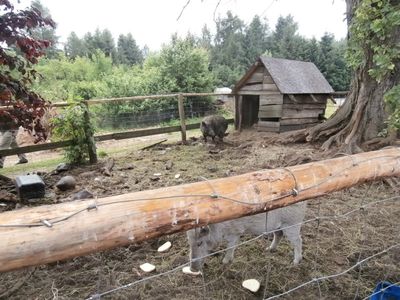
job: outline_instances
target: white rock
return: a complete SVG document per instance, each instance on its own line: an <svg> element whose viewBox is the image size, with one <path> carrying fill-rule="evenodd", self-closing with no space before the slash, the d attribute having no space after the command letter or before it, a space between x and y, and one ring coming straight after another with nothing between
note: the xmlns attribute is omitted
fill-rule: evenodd
<svg viewBox="0 0 400 300"><path fill-rule="evenodd" d="M190 268L189 266L185 266L187 267L183 267L182 272L185 274L187 274L195 276L201 275L201 271L193 272Z"/></svg>
<svg viewBox="0 0 400 300"><path fill-rule="evenodd" d="M163 174L159 173L154 173L153 175L157 177L161 176Z"/></svg>
<svg viewBox="0 0 400 300"><path fill-rule="evenodd" d="M141 265L140 266L141 270L143 270L145 272L153 272L151 271L155 270L155 266L149 263L145 263Z"/></svg>
<svg viewBox="0 0 400 300"><path fill-rule="evenodd" d="M160 252L164 252L170 249L172 245L170 241L169 241L165 243L159 247L157 251Z"/></svg>
<svg viewBox="0 0 400 300"><path fill-rule="evenodd" d="M181 175L180 174L176 174L175 177L175 179L179 179Z"/></svg>
<svg viewBox="0 0 400 300"><path fill-rule="evenodd" d="M242 286L247 289L254 293L258 291L260 287L260 282L258 280L254 279L249 279L242 282Z"/></svg>

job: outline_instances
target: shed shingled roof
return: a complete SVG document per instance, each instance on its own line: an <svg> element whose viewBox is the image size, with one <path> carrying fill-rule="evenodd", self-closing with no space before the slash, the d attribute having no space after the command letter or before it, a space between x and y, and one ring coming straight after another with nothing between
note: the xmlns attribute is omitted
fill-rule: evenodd
<svg viewBox="0 0 400 300"><path fill-rule="evenodd" d="M300 61L267 57L261 56L259 59L271 75L275 83L282 94L328 94L334 92L333 89L315 65L311 62L304 62ZM239 81L239 84L246 84L243 82ZM240 86L234 89L240 89Z"/></svg>

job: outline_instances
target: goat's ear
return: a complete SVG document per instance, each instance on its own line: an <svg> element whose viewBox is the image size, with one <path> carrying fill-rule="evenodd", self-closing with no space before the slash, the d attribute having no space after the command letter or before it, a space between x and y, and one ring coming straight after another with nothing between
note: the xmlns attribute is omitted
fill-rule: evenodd
<svg viewBox="0 0 400 300"><path fill-rule="evenodd" d="M204 226L200 228L200 233L201 235L205 235L209 233L209 231L210 231L208 226Z"/></svg>

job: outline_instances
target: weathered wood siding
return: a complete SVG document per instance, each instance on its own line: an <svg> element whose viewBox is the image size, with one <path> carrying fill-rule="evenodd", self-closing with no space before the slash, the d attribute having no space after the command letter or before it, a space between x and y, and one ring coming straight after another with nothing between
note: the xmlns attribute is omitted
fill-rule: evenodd
<svg viewBox="0 0 400 300"><path fill-rule="evenodd" d="M258 131L264 131L279 132L304 128L308 127L320 122L321 118L325 111L327 99L327 95L308 95L306 94L286 95L281 94L271 75L263 66L259 66L237 93L240 95L250 95L259 97L258 121L257 125ZM254 111L250 114L254 115ZM249 113L248 107L246 110ZM245 108L242 106L242 110Z"/></svg>

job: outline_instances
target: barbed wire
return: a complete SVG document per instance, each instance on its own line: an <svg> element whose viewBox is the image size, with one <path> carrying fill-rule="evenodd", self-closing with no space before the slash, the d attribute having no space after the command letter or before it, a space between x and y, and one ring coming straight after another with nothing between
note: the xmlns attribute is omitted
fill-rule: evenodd
<svg viewBox="0 0 400 300"><path fill-rule="evenodd" d="M190 263L205 259L218 254L223 253L229 250L234 249L253 242L272 233L284 230L301 225L307 224L315 221L319 222L322 220L336 220L345 218L354 213L374 205L393 200L400 199L400 196L395 196L367 203L354 209L350 210L345 213L325 216L320 216L308 219L304 221L277 229L266 231L261 234L232 246L221 249L200 257L193 259L170 270L135 281L104 292L95 294L85 300L95 300L99 299L103 296L113 293L122 289L125 289L146 281L172 273L190 264ZM356 264L342 272L313 279L284 293L266 299L273 299L290 293L304 286L315 282L337 277L347 273L363 263L373 258L389 251L394 248L399 247L400 243L391 246L362 260L359 260Z"/></svg>
<svg viewBox="0 0 400 300"><path fill-rule="evenodd" d="M165 200L171 200L177 198L187 198L191 197L196 198L201 198L205 197L213 199L221 199L244 205L265 207L272 202L283 199L290 196L297 197L301 192L318 187L338 176L342 175L343 172L358 166L363 163L369 162L373 160L385 158L393 158L399 161L400 156L386 155L384 156L376 157L358 161L354 160L352 166L343 168L337 172L332 174L328 177L313 185L300 189L298 186L297 180L293 172L287 168L282 168L280 169L291 174L294 181L294 187L288 192L272 198L264 202L249 202L218 194L214 187L211 194L193 194L164 196L160 197L140 198L121 200L99 203L95 202L64 217L58 218L55 220L51 220L43 219L31 224L0 224L0 228L24 227L28 228L33 227L40 227L42 226L51 227L56 224L63 222L85 211L90 211L102 207L111 205L131 202ZM210 186L211 182L206 181ZM316 164L319 162L313 162ZM307 200L304 199L300 201Z"/></svg>
<svg viewBox="0 0 400 300"><path fill-rule="evenodd" d="M391 246L362 260L361 260L352 266L345 270L341 272L316 278L314 278L311 280L295 287L287 291L280 294L275 295L265 299L263 300L269 300L278 298L291 293L299 289L316 282L334 278L338 277L347 273L359 266L363 263L388 252L394 248L400 247L400 243Z"/></svg>

